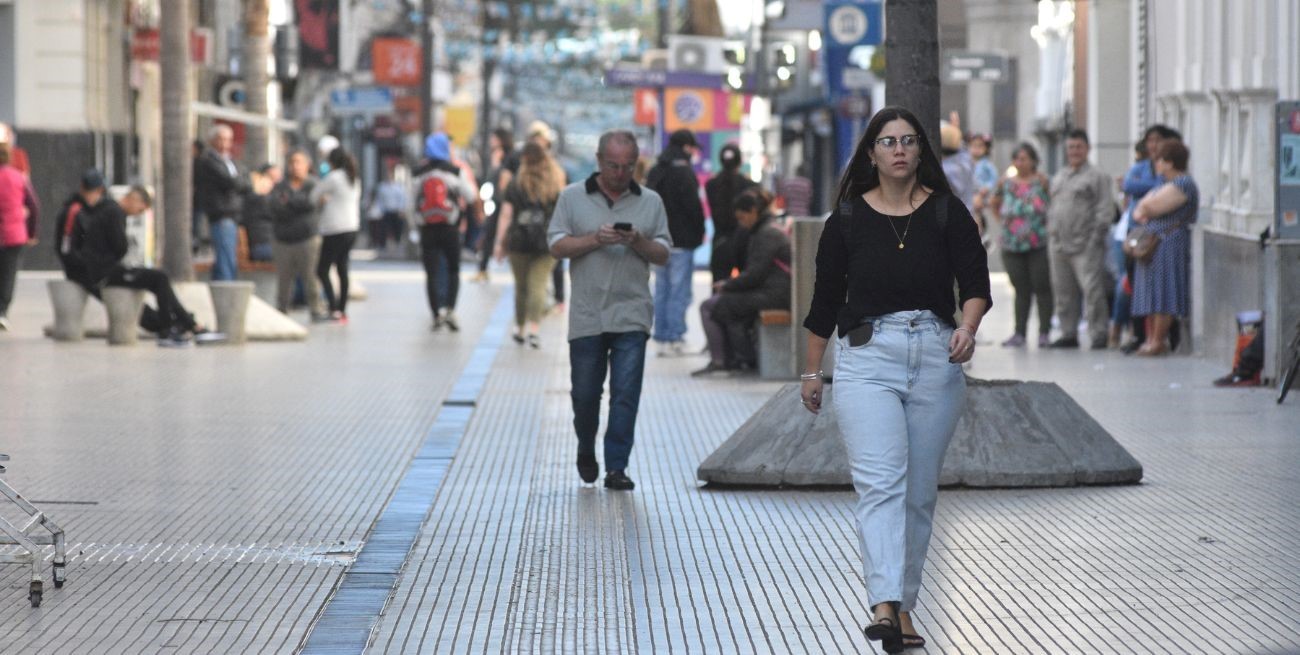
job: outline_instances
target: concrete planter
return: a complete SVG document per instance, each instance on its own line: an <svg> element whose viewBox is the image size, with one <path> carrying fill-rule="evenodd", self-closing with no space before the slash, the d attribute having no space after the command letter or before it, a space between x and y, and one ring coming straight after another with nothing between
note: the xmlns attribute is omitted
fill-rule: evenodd
<svg viewBox="0 0 1300 655"><path fill-rule="evenodd" d="M245 281L224 281L209 283L217 330L227 335L227 343L238 344L246 342L247 338L246 324L249 302L255 287L254 283Z"/></svg>
<svg viewBox="0 0 1300 655"><path fill-rule="evenodd" d="M113 345L134 345L138 340L139 329L138 324L144 303L145 291L121 287L104 287L102 295L108 318L108 344Z"/></svg>
<svg viewBox="0 0 1300 655"><path fill-rule="evenodd" d="M85 336L84 314L89 294L79 284L66 280L48 280L47 286L54 313L55 320L52 334L55 341L68 342L77 342L83 340Z"/></svg>

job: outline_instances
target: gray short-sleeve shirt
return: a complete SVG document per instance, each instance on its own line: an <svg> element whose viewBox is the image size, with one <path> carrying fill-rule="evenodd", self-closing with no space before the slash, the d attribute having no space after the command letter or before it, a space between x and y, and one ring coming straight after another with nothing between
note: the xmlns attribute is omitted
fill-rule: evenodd
<svg viewBox="0 0 1300 655"><path fill-rule="evenodd" d="M602 334L639 331L649 333L653 322L653 301L649 285L650 264L627 245L608 245L571 260L570 269L571 288L569 314L569 340ZM629 223L643 235L671 248L667 217L661 198L655 192L633 183L628 192L611 204L599 188L594 175L587 180L569 185L560 193L548 231L548 244L553 245L567 236L582 236L594 233L604 224Z"/></svg>

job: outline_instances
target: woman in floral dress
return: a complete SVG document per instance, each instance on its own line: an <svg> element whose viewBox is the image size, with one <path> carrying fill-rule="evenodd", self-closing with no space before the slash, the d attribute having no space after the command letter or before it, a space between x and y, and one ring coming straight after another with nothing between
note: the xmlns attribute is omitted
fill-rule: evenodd
<svg viewBox="0 0 1300 655"><path fill-rule="evenodd" d="M1027 326L1031 303L1036 301L1039 321L1038 334L1039 348L1047 345L1054 305L1047 248L1047 209L1049 198L1049 179L1037 170L1039 159L1036 151L1030 144L1022 143L1016 149L1013 160L1016 175L1000 180L992 195L991 206L1001 219L1001 250L1003 262L1014 291L1015 333L1001 345L1008 347L1023 347L1026 342Z"/></svg>

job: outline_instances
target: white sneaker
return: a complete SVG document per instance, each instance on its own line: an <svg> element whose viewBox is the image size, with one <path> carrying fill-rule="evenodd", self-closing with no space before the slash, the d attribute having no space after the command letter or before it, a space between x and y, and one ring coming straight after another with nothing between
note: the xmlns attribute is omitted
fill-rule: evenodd
<svg viewBox="0 0 1300 655"><path fill-rule="evenodd" d="M10 327L9 320L4 316L0 316L0 331L9 331Z"/></svg>
<svg viewBox="0 0 1300 655"><path fill-rule="evenodd" d="M677 340L669 344L672 357L682 357L687 355L687 348L684 340Z"/></svg>

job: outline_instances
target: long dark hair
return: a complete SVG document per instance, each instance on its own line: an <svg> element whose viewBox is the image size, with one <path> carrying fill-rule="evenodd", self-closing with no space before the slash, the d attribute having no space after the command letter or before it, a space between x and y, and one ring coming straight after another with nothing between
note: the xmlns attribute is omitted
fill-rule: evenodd
<svg viewBox="0 0 1300 655"><path fill-rule="evenodd" d="M840 182L836 197L836 205L849 201L853 196L862 194L880 185L878 170L871 164L870 153L876 140L886 124L895 120L902 119L909 123L919 137L919 163L916 173L918 182L938 194L951 193L951 189L938 159L933 150L925 130L912 112L900 106L887 106L878 111L869 122L865 133L858 143Z"/></svg>
<svg viewBox="0 0 1300 655"><path fill-rule="evenodd" d="M331 170L337 170L342 169L346 174L350 184L355 184L358 176L356 160L348 153L343 148L339 147L331 151L326 159Z"/></svg>

